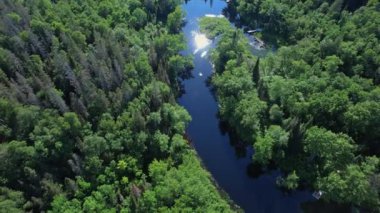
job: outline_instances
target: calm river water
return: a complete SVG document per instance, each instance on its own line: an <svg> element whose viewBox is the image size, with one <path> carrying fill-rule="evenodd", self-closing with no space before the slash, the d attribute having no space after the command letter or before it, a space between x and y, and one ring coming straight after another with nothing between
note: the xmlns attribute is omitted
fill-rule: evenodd
<svg viewBox="0 0 380 213"><path fill-rule="evenodd" d="M212 66L208 58L210 49L215 45L206 39L199 31L198 19L206 15L220 15L227 2L219 0L210 1L200 0L193 0L183 4L183 8L186 13L186 19L187 23L183 30L188 43L188 48L184 53L189 55L193 53L195 67L192 72L193 78L183 81L185 92L177 101L186 108L191 115L193 119L187 130L188 134L192 140L194 146L204 164L222 189L227 193L234 202L247 212L261 213L282 212L302 212L300 205L303 202L312 200L311 192L307 191L297 191L290 194L286 194L278 189L275 182L280 173L275 171L258 176L260 177L253 178L247 175L247 167L251 162L253 151L248 147L244 156L237 154L234 147L231 144L229 134L221 130L220 126L220 122L217 116L218 110L218 105L206 82L207 78L212 74Z"/></svg>

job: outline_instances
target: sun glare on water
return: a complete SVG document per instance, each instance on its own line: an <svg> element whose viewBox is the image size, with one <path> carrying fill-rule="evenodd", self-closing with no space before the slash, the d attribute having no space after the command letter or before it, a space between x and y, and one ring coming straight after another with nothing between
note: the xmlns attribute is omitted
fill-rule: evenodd
<svg viewBox="0 0 380 213"><path fill-rule="evenodd" d="M198 32L194 32L193 34L195 45L196 50L195 50L194 54L195 54L200 50L204 49L205 48L211 44L211 40L208 39L205 34L202 34Z"/></svg>

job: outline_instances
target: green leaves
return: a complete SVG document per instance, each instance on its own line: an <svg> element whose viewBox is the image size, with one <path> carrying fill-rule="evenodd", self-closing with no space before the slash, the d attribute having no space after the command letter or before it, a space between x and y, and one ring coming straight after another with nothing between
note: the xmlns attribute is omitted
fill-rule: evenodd
<svg viewBox="0 0 380 213"><path fill-rule="evenodd" d="M4 187L0 187L0 205L2 209L2 211L11 212L20 213L24 212L23 208L22 208L25 203L25 200L22 192L14 191L8 188Z"/></svg>
<svg viewBox="0 0 380 213"><path fill-rule="evenodd" d="M323 66L327 72L333 73L339 70L339 66L343 65L343 61L338 57L334 55L330 56L327 56L325 60L323 62Z"/></svg>
<svg viewBox="0 0 380 213"><path fill-rule="evenodd" d="M208 38L213 39L217 36L221 35L222 34L227 33L227 31L232 31L232 29L230 25L230 23L227 18L223 17L204 17L199 20L200 29L201 31L206 34Z"/></svg>
<svg viewBox="0 0 380 213"><path fill-rule="evenodd" d="M316 127L313 127L306 131L305 146L305 151L309 154L314 158L318 158L323 161L320 166L326 172L330 172L335 170L339 170L343 169L354 160L354 152L356 147L352 144L352 140L347 135L341 134L335 134L330 131Z"/></svg>
<svg viewBox="0 0 380 213"><path fill-rule="evenodd" d="M287 147L289 138L289 134L279 126L270 126L268 130L266 130L263 136L258 136L256 140L253 145L255 152L253 156L253 160L263 165L268 165L270 161L274 160L276 162L280 161L281 159L285 157L285 151Z"/></svg>
<svg viewBox="0 0 380 213"><path fill-rule="evenodd" d="M379 131L376 131L380 125L380 118L379 120L380 112L380 106L379 102L371 101L363 102L354 105L349 107L349 109L345 112L344 117L346 125L347 131L354 135L356 137L364 136L366 138L378 138L380 135Z"/></svg>
<svg viewBox="0 0 380 213"><path fill-rule="evenodd" d="M379 189L371 187L371 183L368 177L374 176L374 171L379 169L367 171L362 169L368 163L364 162L361 166L359 165L350 165L344 170L338 170L329 174L328 176L319 180L319 185L320 189L324 191L327 200L335 200L339 202L349 202L357 205L366 206L375 206L380 204L376 197ZM378 166L379 159L374 162L373 166Z"/></svg>
<svg viewBox="0 0 380 213"><path fill-rule="evenodd" d="M148 19L148 17L145 11L139 8L137 8L132 12L132 16L133 16L130 21L134 27L139 28L143 27L146 23Z"/></svg>
<svg viewBox="0 0 380 213"><path fill-rule="evenodd" d="M179 33L181 30L183 23L184 15L180 7L181 6L177 6L175 10L171 13L168 16L167 23L169 31L169 32L174 33Z"/></svg>
<svg viewBox="0 0 380 213"><path fill-rule="evenodd" d="M177 168L173 168L166 161L154 161L149 167L149 174L155 184L152 188L145 192L140 202L141 207L140 211L157 211L161 210L172 211L188 211L199 212L203 211L212 212L230 212L228 204L222 200L215 188L211 187L210 183L209 174L204 171L192 151L184 156L182 164Z"/></svg>
<svg viewBox="0 0 380 213"><path fill-rule="evenodd" d="M258 136L261 129L261 120L267 107L266 103L260 100L257 95L257 93L255 90L243 95L243 97L236 107L234 113L234 123L240 124L240 129L238 130L241 134L243 138L248 141L256 139L255 138L257 134Z"/></svg>
<svg viewBox="0 0 380 213"><path fill-rule="evenodd" d="M289 190L294 190L298 188L299 184L298 181L299 183L299 178L294 170L292 173L291 173L285 178L283 184L282 182L282 186Z"/></svg>
<svg viewBox="0 0 380 213"><path fill-rule="evenodd" d="M39 122L35 127L33 132L31 135L31 139L35 141L36 146L35 147L37 152L42 158L46 160L51 159L57 161L64 159L67 159L70 154L73 150L76 145L76 141L78 137L81 137L81 131L82 125L79 121L77 116L73 113L67 113L62 117L58 117L58 119L54 119L50 114L46 114Z"/></svg>
<svg viewBox="0 0 380 213"><path fill-rule="evenodd" d="M375 73L379 66L379 62L376 58L379 54L379 40L374 27L378 22L380 13L376 9L377 3L356 2L356 8L350 2L339 0L327 2L308 1L238 0L235 4L241 22L250 29L262 28L261 38L270 45L279 47L276 51L261 59L257 66L253 66L253 56L245 46L248 46L238 31L224 30L223 20L204 18L201 22L204 31L213 36L223 32L217 47L212 55L216 73L212 80L220 106L220 116L236 130L240 139L253 145L255 152L252 159L262 165L274 164L287 175L279 184L288 189L296 189L300 183L324 192L323 198L337 202L353 204L377 210L379 208L378 183L379 169L374 169L377 157L378 153L379 130L378 105L378 77Z"/></svg>
<svg viewBox="0 0 380 213"><path fill-rule="evenodd" d="M25 172L25 169L30 167L33 168L36 163L35 161L36 157L36 151L34 147L30 146L29 147L25 141L12 141L8 143L4 143L0 144L0 159L2 163L0 167L1 183L5 185L8 184L16 184L19 179L29 178L28 173Z"/></svg>
<svg viewBox="0 0 380 213"><path fill-rule="evenodd" d="M204 195L211 192L215 198L211 205L229 207L216 191L208 176L199 165L193 169L178 169L190 153L189 145L183 136L191 118L185 109L175 103L175 96L179 91L178 78L192 68L192 58L180 56L179 52L185 48L185 41L181 31L184 15L179 6L180 0L140 0L65 1L35 0L29 1L1 1L0 6L5 11L0 20L0 161L0 184L7 187L0 187L0 211L19 212L29 211L46 212L138 212L163 210L171 208L173 203L181 203L172 210L197 208L192 201L198 199L195 190L180 199L176 193L165 193L177 189L167 185L168 173L173 170L173 179L185 178L194 171L194 180L201 173L202 181L190 181L185 188L193 190L194 184L202 184ZM151 162L167 162L167 166L155 177L155 171L148 175L148 168ZM198 159L192 156L191 163L198 163ZM162 195L156 196L156 187ZM161 202L161 197L171 202ZM209 203L202 203L203 208Z"/></svg>

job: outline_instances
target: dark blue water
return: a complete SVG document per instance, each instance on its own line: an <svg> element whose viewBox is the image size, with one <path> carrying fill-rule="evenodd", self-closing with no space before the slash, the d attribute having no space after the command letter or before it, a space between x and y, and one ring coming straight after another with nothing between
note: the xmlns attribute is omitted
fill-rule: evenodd
<svg viewBox="0 0 380 213"><path fill-rule="evenodd" d="M219 121L217 117L218 105L205 81L212 73L212 66L207 56L209 50L213 45L194 53L196 48L195 39L196 32L199 32L198 19L208 14L212 14L219 15L226 6L226 1L214 0L211 4L202 0L192 0L182 6L186 13L186 19L187 23L183 30L188 42L188 48L185 53L194 55L194 61L195 67L192 73L194 77L184 82L185 94L177 101L188 110L193 119L187 130L195 148L202 160L204 164L213 176L221 188L229 195L232 200L247 212L253 212L257 213L264 212L301 212L300 203L307 201L312 200L311 192L305 191L299 191L287 195L280 191L276 186L276 179L280 173L274 172L262 175L257 178L252 178L247 175L247 166L251 163L252 155L252 150L248 148L245 157L237 156L234 148L230 142L230 138L228 134L223 134L219 127Z"/></svg>

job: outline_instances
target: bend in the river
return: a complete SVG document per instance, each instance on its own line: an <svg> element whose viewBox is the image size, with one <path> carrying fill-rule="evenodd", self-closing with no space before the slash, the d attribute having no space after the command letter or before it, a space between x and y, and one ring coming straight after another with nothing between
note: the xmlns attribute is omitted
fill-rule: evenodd
<svg viewBox="0 0 380 213"><path fill-rule="evenodd" d="M206 39L199 31L198 20L207 14L211 14L220 15L226 6L226 2L220 0L207 2L199 0L193 0L183 4L183 8L186 13L186 19L187 23L183 30L188 44L188 48L184 54L194 54L194 68L192 72L193 78L187 80L183 83L185 91L184 95L179 98L178 102L188 110L193 119L189 126L187 131L199 156L220 187L228 194L233 201L247 212L302 212L300 204L311 199L311 193L307 191L299 191L289 194L285 194L276 187L276 179L279 175L279 172L273 172L262 175L256 178L252 178L247 175L247 167L251 162L252 150L247 148L245 157L236 155L235 149L231 146L229 132L223 132L220 127L220 122L217 117L218 109L218 105L209 88L206 83L207 78L212 75L212 65L208 58L209 53L214 44Z"/></svg>

